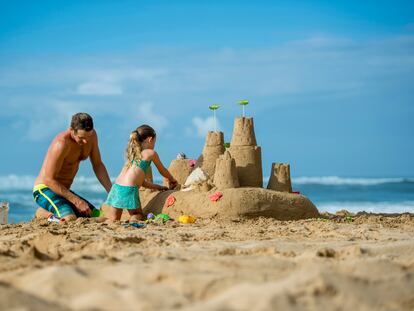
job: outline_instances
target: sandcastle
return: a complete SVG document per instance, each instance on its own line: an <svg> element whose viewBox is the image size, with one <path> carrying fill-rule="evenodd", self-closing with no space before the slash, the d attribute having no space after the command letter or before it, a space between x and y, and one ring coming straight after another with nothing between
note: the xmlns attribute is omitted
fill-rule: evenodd
<svg viewBox="0 0 414 311"><path fill-rule="evenodd" d="M263 183L262 165L261 158L261 148L257 144L254 129L253 118L248 118L243 117L239 118L236 118L234 124L233 134L229 150L231 155L235 160L238 178L241 187L262 187Z"/></svg>
<svg viewBox="0 0 414 311"><path fill-rule="evenodd" d="M229 151L225 151L225 153L219 157L216 161L216 167L213 182L215 186L219 189L237 188L240 186L238 177L237 172L236 163L234 159L231 155Z"/></svg>
<svg viewBox="0 0 414 311"><path fill-rule="evenodd" d="M287 164L279 163L272 163L271 173L268 184L267 189L272 189L277 191L292 192L292 188L290 174L290 165L286 163Z"/></svg>
<svg viewBox="0 0 414 311"><path fill-rule="evenodd" d="M213 177L215 172L216 162L219 156L223 154L225 150L224 143L224 133L219 131L209 131L207 134L202 154L197 161L197 165L211 177Z"/></svg>
<svg viewBox="0 0 414 311"><path fill-rule="evenodd" d="M292 188L290 176L290 168L289 164L273 163L267 189L263 189L263 181L261 147L257 145L254 128L253 117L237 117L234 122L233 134L229 148L225 149L223 132L215 131L208 131L202 153L198 160L197 167L207 174L208 179L190 187L162 192L155 191L143 188L140 192L142 205L145 213L167 213L174 218L184 214L200 217L210 217L231 218L264 216L284 220L292 220L318 217L319 213L314 204L306 197L298 193L292 193ZM170 166L170 170L181 185L185 180L192 172L185 160L173 160ZM175 197L172 201L170 196Z"/></svg>
<svg viewBox="0 0 414 311"><path fill-rule="evenodd" d="M188 159L184 158L180 159L173 159L168 169L170 172L175 178L179 184L184 184L187 178L190 174L192 172L193 168L190 164ZM167 186L168 184L166 180L164 180L164 185Z"/></svg>

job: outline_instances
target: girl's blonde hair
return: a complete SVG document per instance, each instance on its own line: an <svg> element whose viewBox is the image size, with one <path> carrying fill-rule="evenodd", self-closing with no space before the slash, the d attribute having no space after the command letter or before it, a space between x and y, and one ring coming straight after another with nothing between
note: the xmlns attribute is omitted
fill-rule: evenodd
<svg viewBox="0 0 414 311"><path fill-rule="evenodd" d="M125 166L130 167L134 160L139 161L141 158L142 147L142 143L146 138L151 137L155 138L156 134L154 129L148 125L145 124L138 127L135 131L131 132L125 154L126 160Z"/></svg>

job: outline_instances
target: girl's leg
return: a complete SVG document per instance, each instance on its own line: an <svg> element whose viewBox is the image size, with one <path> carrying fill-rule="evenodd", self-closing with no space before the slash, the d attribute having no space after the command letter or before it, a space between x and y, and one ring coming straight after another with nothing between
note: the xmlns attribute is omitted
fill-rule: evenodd
<svg viewBox="0 0 414 311"><path fill-rule="evenodd" d="M105 213L104 215L107 219L112 221L119 220L121 219L122 211L124 210L117 208L115 208L111 206L107 205L107 209L105 209Z"/></svg>
<svg viewBox="0 0 414 311"><path fill-rule="evenodd" d="M128 214L129 212L130 217L129 221L131 222L138 221L143 221L144 219L144 217L143 212L141 208L137 208L139 209L131 209L133 210L128 209Z"/></svg>

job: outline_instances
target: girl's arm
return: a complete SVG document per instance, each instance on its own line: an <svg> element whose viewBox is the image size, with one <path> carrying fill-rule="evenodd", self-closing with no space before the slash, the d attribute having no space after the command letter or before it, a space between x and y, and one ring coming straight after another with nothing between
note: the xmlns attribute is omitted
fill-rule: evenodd
<svg viewBox="0 0 414 311"><path fill-rule="evenodd" d="M142 184L143 187L151 189L159 190L161 191L168 190L168 187L163 186L149 182L144 180L144 182Z"/></svg>
<svg viewBox="0 0 414 311"><path fill-rule="evenodd" d="M175 179L168 170L168 169L165 168L160 159L157 153L157 152L154 151L154 154L152 155L152 159L157 168L161 175L169 180L170 184L176 184L177 182Z"/></svg>

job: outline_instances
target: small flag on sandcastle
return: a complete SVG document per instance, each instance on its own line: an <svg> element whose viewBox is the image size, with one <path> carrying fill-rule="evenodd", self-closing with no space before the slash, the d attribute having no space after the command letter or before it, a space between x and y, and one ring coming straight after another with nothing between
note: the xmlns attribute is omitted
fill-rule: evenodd
<svg viewBox="0 0 414 311"><path fill-rule="evenodd" d="M210 105L209 108L211 110L213 110L214 126L214 130L216 133L217 129L216 114L216 110L220 108L220 105L214 104L215 105Z"/></svg>
<svg viewBox="0 0 414 311"><path fill-rule="evenodd" d="M240 106L241 104L243 111L242 116L244 119L245 115L245 106L249 104L249 101L247 100L241 100L237 103L239 103Z"/></svg>

